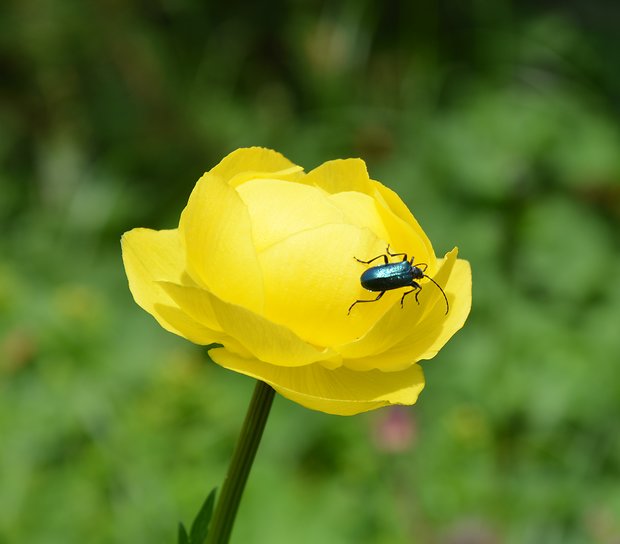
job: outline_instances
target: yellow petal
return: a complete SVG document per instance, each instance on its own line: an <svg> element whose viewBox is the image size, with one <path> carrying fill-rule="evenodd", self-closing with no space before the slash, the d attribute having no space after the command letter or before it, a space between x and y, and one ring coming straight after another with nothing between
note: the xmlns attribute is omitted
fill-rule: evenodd
<svg viewBox="0 0 620 544"><path fill-rule="evenodd" d="M296 166L283 170L272 172L245 171L238 174L228 181L229 186L236 188L248 182L263 179L276 179L274 180L293 182L300 181L304 176L302 167Z"/></svg>
<svg viewBox="0 0 620 544"><path fill-rule="evenodd" d="M250 353L256 358L287 367L307 365L325 359L337 358L336 354L328 349L316 347L302 340L285 327L271 322L246 309L220 300L205 290L196 288L192 289L169 283L162 283L162 286L184 312L199 322L209 324L214 322L224 330L226 334L242 347L245 353ZM219 342L229 347L228 340L225 338Z"/></svg>
<svg viewBox="0 0 620 544"><path fill-rule="evenodd" d="M360 159L340 159L326 162L309 172L303 179L303 183L318 187L330 194L335 194L341 192L354 191L369 194L372 192L372 187L364 161Z"/></svg>
<svg viewBox="0 0 620 544"><path fill-rule="evenodd" d="M252 229L247 208L237 193L217 176L207 173L197 183L181 216L179 230L184 241L187 253L187 268L194 279L219 298L260 312L263 304L263 281L252 237Z"/></svg>
<svg viewBox="0 0 620 544"><path fill-rule="evenodd" d="M306 341L316 345L330 346L349 342L365 333L388 307L379 303L371 305L366 312L356 319L350 319L347 313L349 306L357 299L364 295L359 279L364 267L353 258L365 254L368 248L382 246L368 230L362 230L350 225L331 224L298 233L270 247L261 253L260 260L265 280L265 315L267 319L285 325Z"/></svg>
<svg viewBox="0 0 620 544"><path fill-rule="evenodd" d="M225 337L222 333L209 329L193 320L178 308L172 306L161 304L155 304L152 314L155 317L162 327L184 338L197 345L207 345L215 343L222 343ZM237 350L237 352L244 354L248 352L242 352Z"/></svg>
<svg viewBox="0 0 620 544"><path fill-rule="evenodd" d="M210 170L211 174L218 176L228 184L235 187L248 180L267 176L278 179L297 179L302 175L302 168L296 165L274 150L258 147L236 149L225 157L220 163Z"/></svg>
<svg viewBox="0 0 620 544"><path fill-rule="evenodd" d="M125 233L121 240L123 260L131 292L137 304L153 316L163 328L198 344L205 345L219 341L222 337L220 333L197 322L184 313L160 285L159 281L164 280L182 284L192 283L184 271L185 255L177 229L157 231L149 229L138 228Z"/></svg>
<svg viewBox="0 0 620 544"><path fill-rule="evenodd" d="M440 306L443 312L445 308L443 297L439 300L441 293L429 280L419 280L422 289L419 293L419 306L415 300L415 292L409 295L401 308L400 301L409 288L397 289L390 293L393 297L391 306L364 336L346 345L342 345L335 348L343 357L345 366L356 369L365 370L372 368L379 368L386 371L399 370L411 364L411 359L405 364L401 364L397 367L390 366L382 354L391 349L395 345L414 334L419 334L421 330L418 325L429 311L434 311L435 306ZM457 256L456 248L445 257L441 263L440 272L434 278L439 284L445 286L444 291L450 297L448 281L444 279L449 276ZM367 306L361 306L351 312L351 317L355 319L367 310Z"/></svg>
<svg viewBox="0 0 620 544"><path fill-rule="evenodd" d="M340 206L351 224L363 226L370 229L379 238L390 244L393 252L405 252L416 257L417 262L426 262L429 266L429 270L434 271L436 266L436 258L429 240L398 195L378 182L369 179L365 163L360 159L345 159L326 162L310 172L303 179L303 183L319 187L330 194L333 202ZM357 207L364 204L363 195L367 195L374 204L374 210L366 205L366 211L358 216L354 213ZM339 195L339 193L357 192L361 194L353 199L346 195Z"/></svg>
<svg viewBox="0 0 620 544"><path fill-rule="evenodd" d="M237 192L248 208L252 224L252 232L255 245L258 252L296 233L330 223L341 223L345 220L343 213L335 206L331 204L324 192L316 188L302 184L272 179L257 179L248 182L238 187Z"/></svg>
<svg viewBox="0 0 620 544"><path fill-rule="evenodd" d="M450 309L447 316L443 316L442 300L440 292L435 294L437 301L433 308L420 322L422 331L429 330L427 342L422 341L422 332L417 339L418 347L409 346L406 340L397 345L393 349L396 353L400 351L410 351L411 349L424 350L419 359L423 360L432 359L447 342L464 324L471 310L472 292L472 281L470 262L460 259L455 261L454 266L447 281L447 287L446 294L450 303ZM441 274L437 274L438 282L443 281Z"/></svg>
<svg viewBox="0 0 620 544"><path fill-rule="evenodd" d="M426 235L398 195L378 182L372 180L373 188L373 196L382 220L389 234L389 239L392 245L391 252L404 252L408 254L409 258L414 257L416 263L427 263L429 274L433 274L436 270L436 257L430 241Z"/></svg>
<svg viewBox="0 0 620 544"><path fill-rule="evenodd" d="M181 310L195 321L214 330L222 331L223 329L217 319L211 300L211 295L203 289L199 287L193 287L181 285L172 282L164 281L160 281L159 284Z"/></svg>
<svg viewBox="0 0 620 544"><path fill-rule="evenodd" d="M393 291L398 298L398 303L393 304L389 310L374 325L364 336L353 342L336 348L345 360L344 365L352 368L362 370L377 368L387 371L399 370L411 363L411 360L397 368L392 368L382 356L385 352L412 335L412 330L416 335L422 331L418 325L429 311L439 304L437 296L441 294L433 284L426 280L420 280L422 289L419 294L420 305L416 304L414 293L410 294L401 308L400 299L409 288L404 288ZM444 291L448 294L449 286L444 278L448 277L456 260L457 250L455 249L447 255L435 280L445 286ZM365 311L366 307L361 307L352 312L353 318ZM442 311L446 311L442 297L441 304ZM370 361L379 366L365 366Z"/></svg>
<svg viewBox="0 0 620 544"><path fill-rule="evenodd" d="M382 202L398 217L412 228L424 243L426 248L425 253L434 255L432 245L425 233L408 208L401 199L398 194L379 182L373 180L373 186L374 190L373 195L376 199Z"/></svg>
<svg viewBox="0 0 620 544"><path fill-rule="evenodd" d="M423 309L415 303L414 294L409 295L402 308L400 304L400 300L407 287L386 294L383 298L391 294L390 306L367 333L358 339L348 344L338 346L334 349L343 357L345 366L355 369L366 370L373 368L389 371L394 370L381 358L383 354L404 338L408 337L416 327L422 315ZM355 319L366 311L369 305L356 306L351 313L351 318ZM371 359L374 366L366 366Z"/></svg>
<svg viewBox="0 0 620 544"><path fill-rule="evenodd" d="M330 195L328 198L329 203L336 207L341 213L343 222L356 226L361 229L368 229L380 240L382 240L382 252L390 241L390 235L386 228L378 211L375 201L369 196L360 192L342 192Z"/></svg>
<svg viewBox="0 0 620 544"><path fill-rule="evenodd" d="M225 330L256 357L261 360L285 367L301 366L332 357L336 355L330 349L316 346L304 341L292 332L289 328L272 322L244 308L226 303L214 298L212 302L219 321Z"/></svg>
<svg viewBox="0 0 620 544"><path fill-rule="evenodd" d="M420 299L421 304L418 309L414 301L407 301L401 315L405 322L408 318L406 312L418 311L417 317L411 320L409 326L396 322L400 308L395 308L369 332L367 336L358 342L338 350L344 357L344 366L359 370L378 368L387 371L395 371L405 368L418 361L432 358L463 325L471 309L471 271L468 261L456 260L456 247L446 257L435 279L443 288L448 298L450 306L449 313L445 315L445 305L441 293L429 283L425 283Z"/></svg>
<svg viewBox="0 0 620 544"><path fill-rule="evenodd" d="M296 368L283 368L252 359L245 359L228 352L223 348L216 348L209 351L212 360L226 368L266 382L273 387L282 395L308 408L336 415L352 415L384 406L394 404L410 405L415 403L424 386L424 378L421 368L416 364L401 372L387 373L378 371L358 372L343 368L329 370L317 364Z"/></svg>

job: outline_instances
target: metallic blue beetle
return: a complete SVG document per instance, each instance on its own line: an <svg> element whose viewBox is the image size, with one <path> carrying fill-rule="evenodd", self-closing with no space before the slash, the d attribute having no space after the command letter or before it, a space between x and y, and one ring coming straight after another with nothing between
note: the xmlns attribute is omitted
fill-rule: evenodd
<svg viewBox="0 0 620 544"><path fill-rule="evenodd" d="M419 263L414 266L414 257L408 259L407 253L391 253L388 245L385 254L380 255L368 261L364 261L355 258L359 263L369 264L378 259L383 258L384 264L367 269L360 277L362 287L370 291L379 292L378 296L374 299L356 301L349 307L348 316L355 304L378 301L387 291L405 287L413 287L402 295L400 303L402 309L405 296L414 292L416 301L419 305L418 297L422 288L416 280L426 278L436 285L442 293L446 304L446 315L450 309L447 297L444 291L436 281L425 274L427 263ZM392 257L403 256L402 262L389 263L388 256Z"/></svg>

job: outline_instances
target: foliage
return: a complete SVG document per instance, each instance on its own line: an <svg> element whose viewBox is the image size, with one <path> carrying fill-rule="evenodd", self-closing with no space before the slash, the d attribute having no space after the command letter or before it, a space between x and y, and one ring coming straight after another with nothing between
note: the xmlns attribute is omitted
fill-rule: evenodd
<svg viewBox="0 0 620 544"><path fill-rule="evenodd" d="M616 421L620 408L620 379L615 367L620 351L617 318L620 312L620 153L618 35L611 23L619 10L614 3L484 3L360 2L278 1L268 10L259 5L171 0L159 3L5 1L0 19L0 227L0 542L174 542L177 520L188 520L209 489L220 483L251 392L251 380L229 375L207 361L204 351L165 333L130 300L120 260L119 234L136 225L170 228L199 175L234 147L264 144L309 167L331 158L360 155L368 161L371 173L401 193L441 253L457 243L474 270L474 307L467 327L425 369L430 388L405 416L406 443L396 452L385 436L388 412L343 419L304 410L281 398L276 401L232 538L239 542L313 542L457 542L472 535L482 542L611 542L620 538L620 443Z"/></svg>

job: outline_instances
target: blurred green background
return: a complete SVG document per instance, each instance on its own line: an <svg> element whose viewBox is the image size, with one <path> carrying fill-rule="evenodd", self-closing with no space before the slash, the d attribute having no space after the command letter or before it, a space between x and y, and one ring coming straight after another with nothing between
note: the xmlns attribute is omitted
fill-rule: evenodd
<svg viewBox="0 0 620 544"><path fill-rule="evenodd" d="M433 361L424 363L428 386L416 407L341 418L305 410L280 397L276 400L232 537L234 542L486 544L505 543L620 543L620 260L620 4L612 0L456 2L283 0L270 2L4 0L0 12L0 543L174 543L177 521L190 521L210 488L221 481L253 387L252 380L226 372L208 361L205 350L166 333L130 299L120 258L119 234L136 226L173 228L197 178L233 149L249 145L271 146L308 170L331 158L363 156L373 177L399 191L442 254L457 245L474 270L474 304L468 324Z"/></svg>

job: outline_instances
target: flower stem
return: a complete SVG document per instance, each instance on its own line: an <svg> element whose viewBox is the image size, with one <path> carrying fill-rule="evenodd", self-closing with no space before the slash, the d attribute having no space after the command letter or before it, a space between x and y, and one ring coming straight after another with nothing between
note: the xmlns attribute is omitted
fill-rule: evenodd
<svg viewBox="0 0 620 544"><path fill-rule="evenodd" d="M206 544L224 544L228 543L242 494L263 433L273 400L275 392L270 386L261 381L257 381L251 401L219 497L211 520Z"/></svg>

